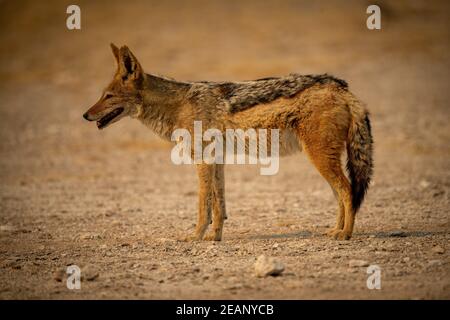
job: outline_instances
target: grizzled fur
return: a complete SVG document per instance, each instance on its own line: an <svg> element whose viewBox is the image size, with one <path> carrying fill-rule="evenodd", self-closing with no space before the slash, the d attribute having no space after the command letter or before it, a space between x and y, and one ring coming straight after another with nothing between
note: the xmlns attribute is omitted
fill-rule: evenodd
<svg viewBox="0 0 450 320"><path fill-rule="evenodd" d="M229 104L229 112L238 112L259 104L271 102L281 97L290 98L302 91L316 84L321 84L334 83L341 87L346 89L348 86L345 81L326 74L320 75L309 75L291 74L284 77L276 77L259 79L251 81L239 82L224 82L220 83L208 82L202 82L209 85L211 89L218 88Z"/></svg>
<svg viewBox="0 0 450 320"><path fill-rule="evenodd" d="M328 232L331 237L342 240L351 239L356 212L360 207L369 185L373 171L373 144L368 110L349 90L346 82L328 75L302 75L294 74L279 78L268 78L251 81L237 82L181 82L145 73L137 59L126 46L119 48L111 45L117 64L117 72L97 103L84 114L84 119L97 122L98 129L102 129L127 116L138 119L162 138L170 140L175 129L183 128L194 134L194 121L201 121L203 130L215 128L226 137L226 129L249 130L259 128L280 130L279 146L281 155L303 150L334 192L339 207L335 227ZM195 232L185 240L221 240L223 225L226 218L224 164L212 164L203 162L196 165L199 179L198 220ZM343 171L341 160L343 152L347 150L347 168L350 181ZM211 222L211 232L206 234ZM267 150L272 143L269 138Z"/></svg>

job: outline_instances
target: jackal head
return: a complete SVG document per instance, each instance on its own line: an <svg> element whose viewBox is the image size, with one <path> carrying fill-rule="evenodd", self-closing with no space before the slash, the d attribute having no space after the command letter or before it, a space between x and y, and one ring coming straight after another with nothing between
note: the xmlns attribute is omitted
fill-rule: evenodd
<svg viewBox="0 0 450 320"><path fill-rule="evenodd" d="M138 116L142 107L142 98L141 91L145 75L140 64L136 58L128 48L127 46L122 46L120 49L111 43L111 48L117 63L117 70L112 81L104 91L98 102L93 105L83 116L87 121L97 121L97 128L102 129L115 122L127 116Z"/></svg>

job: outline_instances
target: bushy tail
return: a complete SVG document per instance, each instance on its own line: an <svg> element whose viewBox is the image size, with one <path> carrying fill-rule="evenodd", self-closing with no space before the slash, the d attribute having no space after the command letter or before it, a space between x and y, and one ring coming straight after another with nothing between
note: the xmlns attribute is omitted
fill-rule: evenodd
<svg viewBox="0 0 450 320"><path fill-rule="evenodd" d="M373 171L373 161L372 157L373 149L373 141L371 131L371 126L368 113L360 103L355 100L351 106L350 104L350 109L352 116L352 121L348 132L347 151L347 168L351 183L352 197L352 204L355 214L361 206L369 185Z"/></svg>

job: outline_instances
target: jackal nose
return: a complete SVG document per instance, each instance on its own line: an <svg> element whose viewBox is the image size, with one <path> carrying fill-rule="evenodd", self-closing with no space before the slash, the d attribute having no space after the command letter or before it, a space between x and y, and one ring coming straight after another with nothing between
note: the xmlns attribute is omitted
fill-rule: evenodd
<svg viewBox="0 0 450 320"><path fill-rule="evenodd" d="M89 121L90 121L89 117L88 112L87 112L83 114L83 118Z"/></svg>

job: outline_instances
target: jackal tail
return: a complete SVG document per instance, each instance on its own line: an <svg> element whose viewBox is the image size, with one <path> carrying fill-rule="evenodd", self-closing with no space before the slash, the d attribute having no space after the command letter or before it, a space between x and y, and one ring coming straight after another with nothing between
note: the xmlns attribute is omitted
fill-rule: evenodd
<svg viewBox="0 0 450 320"><path fill-rule="evenodd" d="M369 114L361 104L360 102L355 99L350 105L350 109L352 116L352 120L348 131L347 150L347 169L351 183L352 199L352 204L354 212L356 213L360 207L362 203L369 186L373 170L373 160L372 156L373 152L373 140L371 132L371 126L369 118Z"/></svg>

